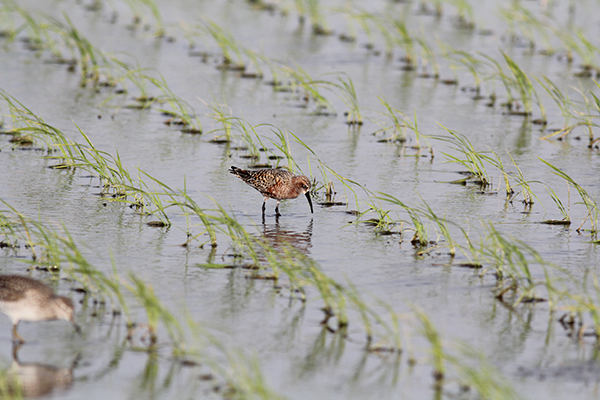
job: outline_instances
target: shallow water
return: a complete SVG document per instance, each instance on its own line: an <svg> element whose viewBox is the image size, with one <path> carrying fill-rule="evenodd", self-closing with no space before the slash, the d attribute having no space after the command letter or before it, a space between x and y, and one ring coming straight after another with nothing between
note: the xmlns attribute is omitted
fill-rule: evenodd
<svg viewBox="0 0 600 400"><path fill-rule="evenodd" d="M422 135L445 135L439 124L466 135L477 150L493 149L509 165L508 151L528 180L549 183L564 202L568 187L537 159L542 158L565 171L594 197L600 195L599 151L587 149L586 133L579 129L563 141L538 139L548 133L517 116L504 115L499 105L491 109L463 88L473 83L467 71L458 71L460 86L448 86L400 69L400 49L390 59L363 48L364 37L349 45L332 36L314 36L298 23L293 11L287 16L258 11L244 2L158 2L168 33L177 39L173 43L153 37L152 30L128 30L132 12L123 4L114 4L120 18L112 25L110 5L94 13L75 1L23 2L27 7L58 16L65 9L80 30L104 52L123 52L164 76L172 91L199 110L205 131L218 128L203 102L224 101L234 114L253 124L263 123L290 130L306 143L329 168L375 192L385 192L414 207L424 200L440 216L445 216L477 238L489 222L501 233L521 238L545 259L579 276L598 267L599 253L587 234L574 231L586 216L572 187L570 191L572 227L538 224L544 219L560 219L560 214L541 184L531 184L538 199L529 212L518 200L507 204L503 194L481 195L475 185L460 186L447 183L460 177L461 166L449 163L443 153L457 154L445 142L429 139L436 157L411 157L414 151L378 141L374 119L381 119L378 95L410 117L416 114ZM82 142L74 123L86 133L97 148L119 156L130 172L138 168L174 188L184 188L203 207L212 208L215 201L233 214L249 231L264 234L271 243L289 241L321 266L323 272L341 282L351 281L367 299L380 298L404 316L410 315L409 302L423 309L449 344L464 339L484 354L524 398L563 399L577 392L582 399L598 396L597 355L591 338L578 342L570 338L557 321L562 312L549 313L548 303L520 305L515 311L494 298L495 277L457 266L467 258L459 253L453 262L444 246L418 257L407 232L400 244L398 235L378 236L370 226L351 224L357 219L346 210L368 210L367 196L358 190L359 202L337 182L338 199L349 203L348 207L316 207L313 215L303 197L281 203L282 218L274 218L275 201L268 201L265 223L261 223L261 195L228 173L229 166L247 167L248 161L227 146L208 143L214 135L188 135L163 124L164 118L155 109L142 111L114 107L132 100L131 94L101 106L113 89L94 90L79 87L79 75L66 71L66 66L44 63L48 56L37 57L18 41L6 46L0 57L0 88L78 142ZM219 337L228 346L257 356L270 387L287 398L435 398L426 342L417 335L411 340L418 356L416 366L409 366L405 356L364 352L364 334L358 323L348 326L348 340L321 327L321 304L315 292L305 307L268 281L246 279L249 272L242 269L205 269L202 263L231 263L232 248L220 243L213 255L209 246L184 248L186 219L174 214L171 228L151 228L145 224L154 217L141 216L125 205L99 197L98 180L82 172L69 173L46 168L55 161L43 159L43 152L14 149L2 135L0 198L27 216L59 229L63 224L96 268L110 273L113 259L120 274L133 271L153 286L159 298L175 310L185 304L193 319ZM185 367L164 354L158 357L126 349L124 321L101 311L94 317L91 302L77 306L77 319L85 326L83 338L74 335L67 324L51 322L21 324L19 333L30 341L19 350L19 362L47 364L73 372L73 384L54 395L58 398L173 398L217 397L210 383L199 380L205 366ZM338 116L313 116L292 93L276 93L264 81L240 78L235 72L218 70L216 55L204 63L191 56L178 24L195 22L208 17L230 31L242 44L273 58L299 65L313 76L342 71L352 78L366 121L360 128L349 128L342 113L348 108L333 94L326 95L338 112ZM561 87L595 88L591 80L573 78L574 67L553 57L526 54L527 49L502 41L508 26L497 17L499 2L488 1L474 6L476 24L494 31L490 36L455 28L450 11L439 20L410 11L410 25L422 30L432 43L437 39L467 51L481 51L498 58L501 47L528 73L547 76ZM598 37L597 5L592 2L578 2L572 24L586 30L589 39ZM302 147L292 142L292 154L304 173L321 179L316 160ZM0 350L9 365L11 358L10 322L4 317L0 326ZM3 273L26 273L24 265L6 249L0 259ZM347 24L330 3L323 8L335 33L346 32ZM561 128L564 119L547 95L544 99L551 128ZM399 14L406 5L373 2L372 9ZM567 19L566 4L558 4L554 13L563 25ZM82 296L69 291L73 284L61 282L56 289L79 300ZM197 46L214 54L219 51L209 40ZM442 79L454 76L448 65L441 65ZM501 185L499 172L493 172L493 188ZM276 141L268 126L258 132ZM32 276L48 280L47 272L34 271ZM543 279L541 268L533 268L534 278ZM461 233L453 227L453 235L460 241ZM24 248L17 255L29 256Z"/></svg>

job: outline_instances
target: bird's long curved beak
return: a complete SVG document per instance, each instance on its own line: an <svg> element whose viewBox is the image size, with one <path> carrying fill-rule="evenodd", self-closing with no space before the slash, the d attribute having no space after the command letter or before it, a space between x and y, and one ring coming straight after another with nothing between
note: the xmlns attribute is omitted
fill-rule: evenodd
<svg viewBox="0 0 600 400"><path fill-rule="evenodd" d="M309 203L311 211L311 213L315 213L313 212L313 208L312 201L310 196L310 192L306 192L305 195Z"/></svg>

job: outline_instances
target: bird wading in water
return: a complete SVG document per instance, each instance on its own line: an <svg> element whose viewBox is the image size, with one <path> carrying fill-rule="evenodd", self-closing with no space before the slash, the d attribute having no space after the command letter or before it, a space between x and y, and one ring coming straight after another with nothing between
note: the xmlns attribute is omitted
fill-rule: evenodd
<svg viewBox="0 0 600 400"><path fill-rule="evenodd" d="M0 311L8 316L11 320L13 324L12 335L13 333L13 340L17 343L24 343L24 339L17 332L18 325L20 321L35 321L61 319L69 321L73 324L75 331L79 333L80 329L73 319L74 307L71 299L63 296L56 296L52 288L44 283L35 279L24 276L14 275L0 275Z"/></svg>
<svg viewBox="0 0 600 400"><path fill-rule="evenodd" d="M232 166L229 172L239 178L247 184L260 192L264 197L262 208L262 214L264 218L267 198L271 198L277 200L277 205L275 209L276 216L280 216L279 209L279 204L281 200L288 199L295 199L301 194L305 195L310 205L311 213L313 213L312 201L310 195L311 184L309 178L303 175L295 175L287 170L281 169L271 169L245 170Z"/></svg>

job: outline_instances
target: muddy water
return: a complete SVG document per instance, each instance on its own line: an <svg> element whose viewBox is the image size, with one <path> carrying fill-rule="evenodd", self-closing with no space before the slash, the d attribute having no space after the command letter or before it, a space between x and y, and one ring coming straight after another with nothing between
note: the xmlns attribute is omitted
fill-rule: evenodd
<svg viewBox="0 0 600 400"><path fill-rule="evenodd" d="M457 70L460 86L448 86L401 70L399 49L391 59L364 48L365 36L350 44L339 41L336 36L316 37L290 13L287 17L253 9L244 2L158 2L169 34L177 39L172 43L152 37L152 31L126 29L132 14L124 4L114 4L120 18L110 24L111 7L93 13L74 1L30 2L23 5L58 16L65 9L81 31L104 51L131 55L140 65L162 73L172 90L199 111L206 132L217 127L203 102L221 101L252 124L263 123L290 130L304 141L328 167L374 191L386 192L413 206L425 200L438 215L445 216L478 237L485 223L492 223L500 232L522 238L546 259L580 276L598 265L598 251L586 235L564 227L538 224L541 220L561 217L542 185L531 184L539 199L529 211L518 201L507 205L503 195L480 195L477 187L446 184L459 177L460 166L446 162L445 152L453 152L445 142L429 139L436 157L411 157L397 146L378 142L379 96L409 116L416 114L420 131L427 136L446 133L438 124L466 135L478 150L493 149L509 165L508 150L528 180L549 183L562 199L567 199L567 187L538 158L544 159L564 170L594 196L600 195L598 152L587 149L585 132L578 131L566 141L543 141L540 127L486 106L486 100L472 100L473 93L462 89L473 84L468 72ZM349 203L348 207L316 207L313 215L303 198L281 203L282 218L274 218L274 202L268 202L265 224L261 220L261 195L226 172L230 165L248 166L241 152L207 142L215 135L187 135L163 124L164 118L155 110L140 111L117 107L131 101L131 95L100 106L112 91L79 88L79 76L37 57L17 41L3 50L0 59L0 88L79 142L74 122L88 135L97 148L118 155L132 172L137 167L173 187L184 188L201 206L212 207L212 199L234 214L250 230L265 234L271 241L289 240L316 261L327 275L354 283L363 295L384 300L401 313L409 313L408 301L424 309L445 338L466 340L483 352L525 398L562 399L575 392L588 399L597 394L597 363L592 341L577 343L568 337L544 303L511 310L493 298L494 277L452 265L444 247L420 257L407 238L400 244L398 236L377 236L369 226L351 224L355 219L347 210L367 211L366 196L358 190L359 204L338 184L338 199ZM303 305L272 289L272 283L246 279L247 271L204 269L200 264L231 261L228 244L220 244L214 255L209 248L183 248L185 220L175 214L172 229L148 228L145 218L124 206L99 197L98 179L49 169L42 152L14 149L2 136L0 198L26 214L56 227L64 223L93 265L106 272L112 268L111 256L120 272L134 271L154 286L157 295L173 309L184 304L201 325L212 330L228 345L258 356L269 385L287 398L433 398L431 369L423 358L410 368L405 359L364 353L358 327L349 326L350 341L322 329L319 300ZM73 336L69 326L56 322L22 325L19 332L30 341L19 352L19 362L50 365L73 374L73 382L60 388L59 398L173 398L211 396L211 384L198 380L202 367L185 368L165 357L155 359L142 352L123 351L123 320L95 317L89 307L78 306L78 319L87 323L83 338ZM235 72L218 71L216 56L205 62L188 55L189 49L178 24L191 24L208 17L230 31L244 45L284 62L297 63L313 77L342 70L352 78L367 122L360 128L349 128L342 113L348 108L333 94L327 94L339 115L312 117L293 94L275 93L264 81L240 78ZM449 12L439 20L410 12L410 23L433 43L437 39L468 52L482 51L497 58L501 47L527 72L548 76L563 88L573 85L592 89L593 82L573 78L574 68L554 57L533 56L502 39L509 29L498 17L498 2L487 2L474 8L476 24L492 30L491 36L455 29ZM577 5L571 22L597 38L597 6L587 2ZM308 166L306 149L292 143L292 153L305 174L321 177L314 157ZM11 363L10 323L5 317L0 328L0 352ZM25 273L25 268L13 254L6 251L0 260L3 273ZM347 24L328 4L323 11L336 34L347 31ZM546 95L550 128L562 127L562 115ZM586 215L571 188L571 216L577 226ZM404 6L380 2L372 10L400 14ZM198 39L197 50L219 51L210 40ZM569 23L565 3L555 9L561 24ZM441 60L442 78L453 78L453 71ZM258 132L276 141L267 126ZM493 173L494 187L500 185L500 175ZM72 296L67 284L56 287ZM413 346L426 348L417 337ZM459 253L455 265L467 259ZM534 276L542 278L541 270L533 269ZM43 271L32 276L48 278Z"/></svg>

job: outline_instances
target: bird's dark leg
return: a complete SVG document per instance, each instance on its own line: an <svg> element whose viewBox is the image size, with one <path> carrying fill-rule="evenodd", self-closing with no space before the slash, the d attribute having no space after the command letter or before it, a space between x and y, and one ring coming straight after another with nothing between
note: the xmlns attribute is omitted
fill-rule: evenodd
<svg viewBox="0 0 600 400"><path fill-rule="evenodd" d="M23 343L18 343L14 341L13 340L12 352L13 360L18 363L19 363L18 354L19 349L22 347Z"/></svg>
<svg viewBox="0 0 600 400"><path fill-rule="evenodd" d="M277 199L277 204L275 209L276 215L277 217L281 215L279 212L279 205L280 201L278 200Z"/></svg>
<svg viewBox="0 0 600 400"><path fill-rule="evenodd" d="M14 341L20 344L25 343L24 339L21 337L17 331L17 329L19 322L13 324L13 328L12 332L13 336L13 341Z"/></svg>
<svg viewBox="0 0 600 400"><path fill-rule="evenodd" d="M266 206L267 197L265 197L263 202L262 209L262 215L264 219Z"/></svg>

